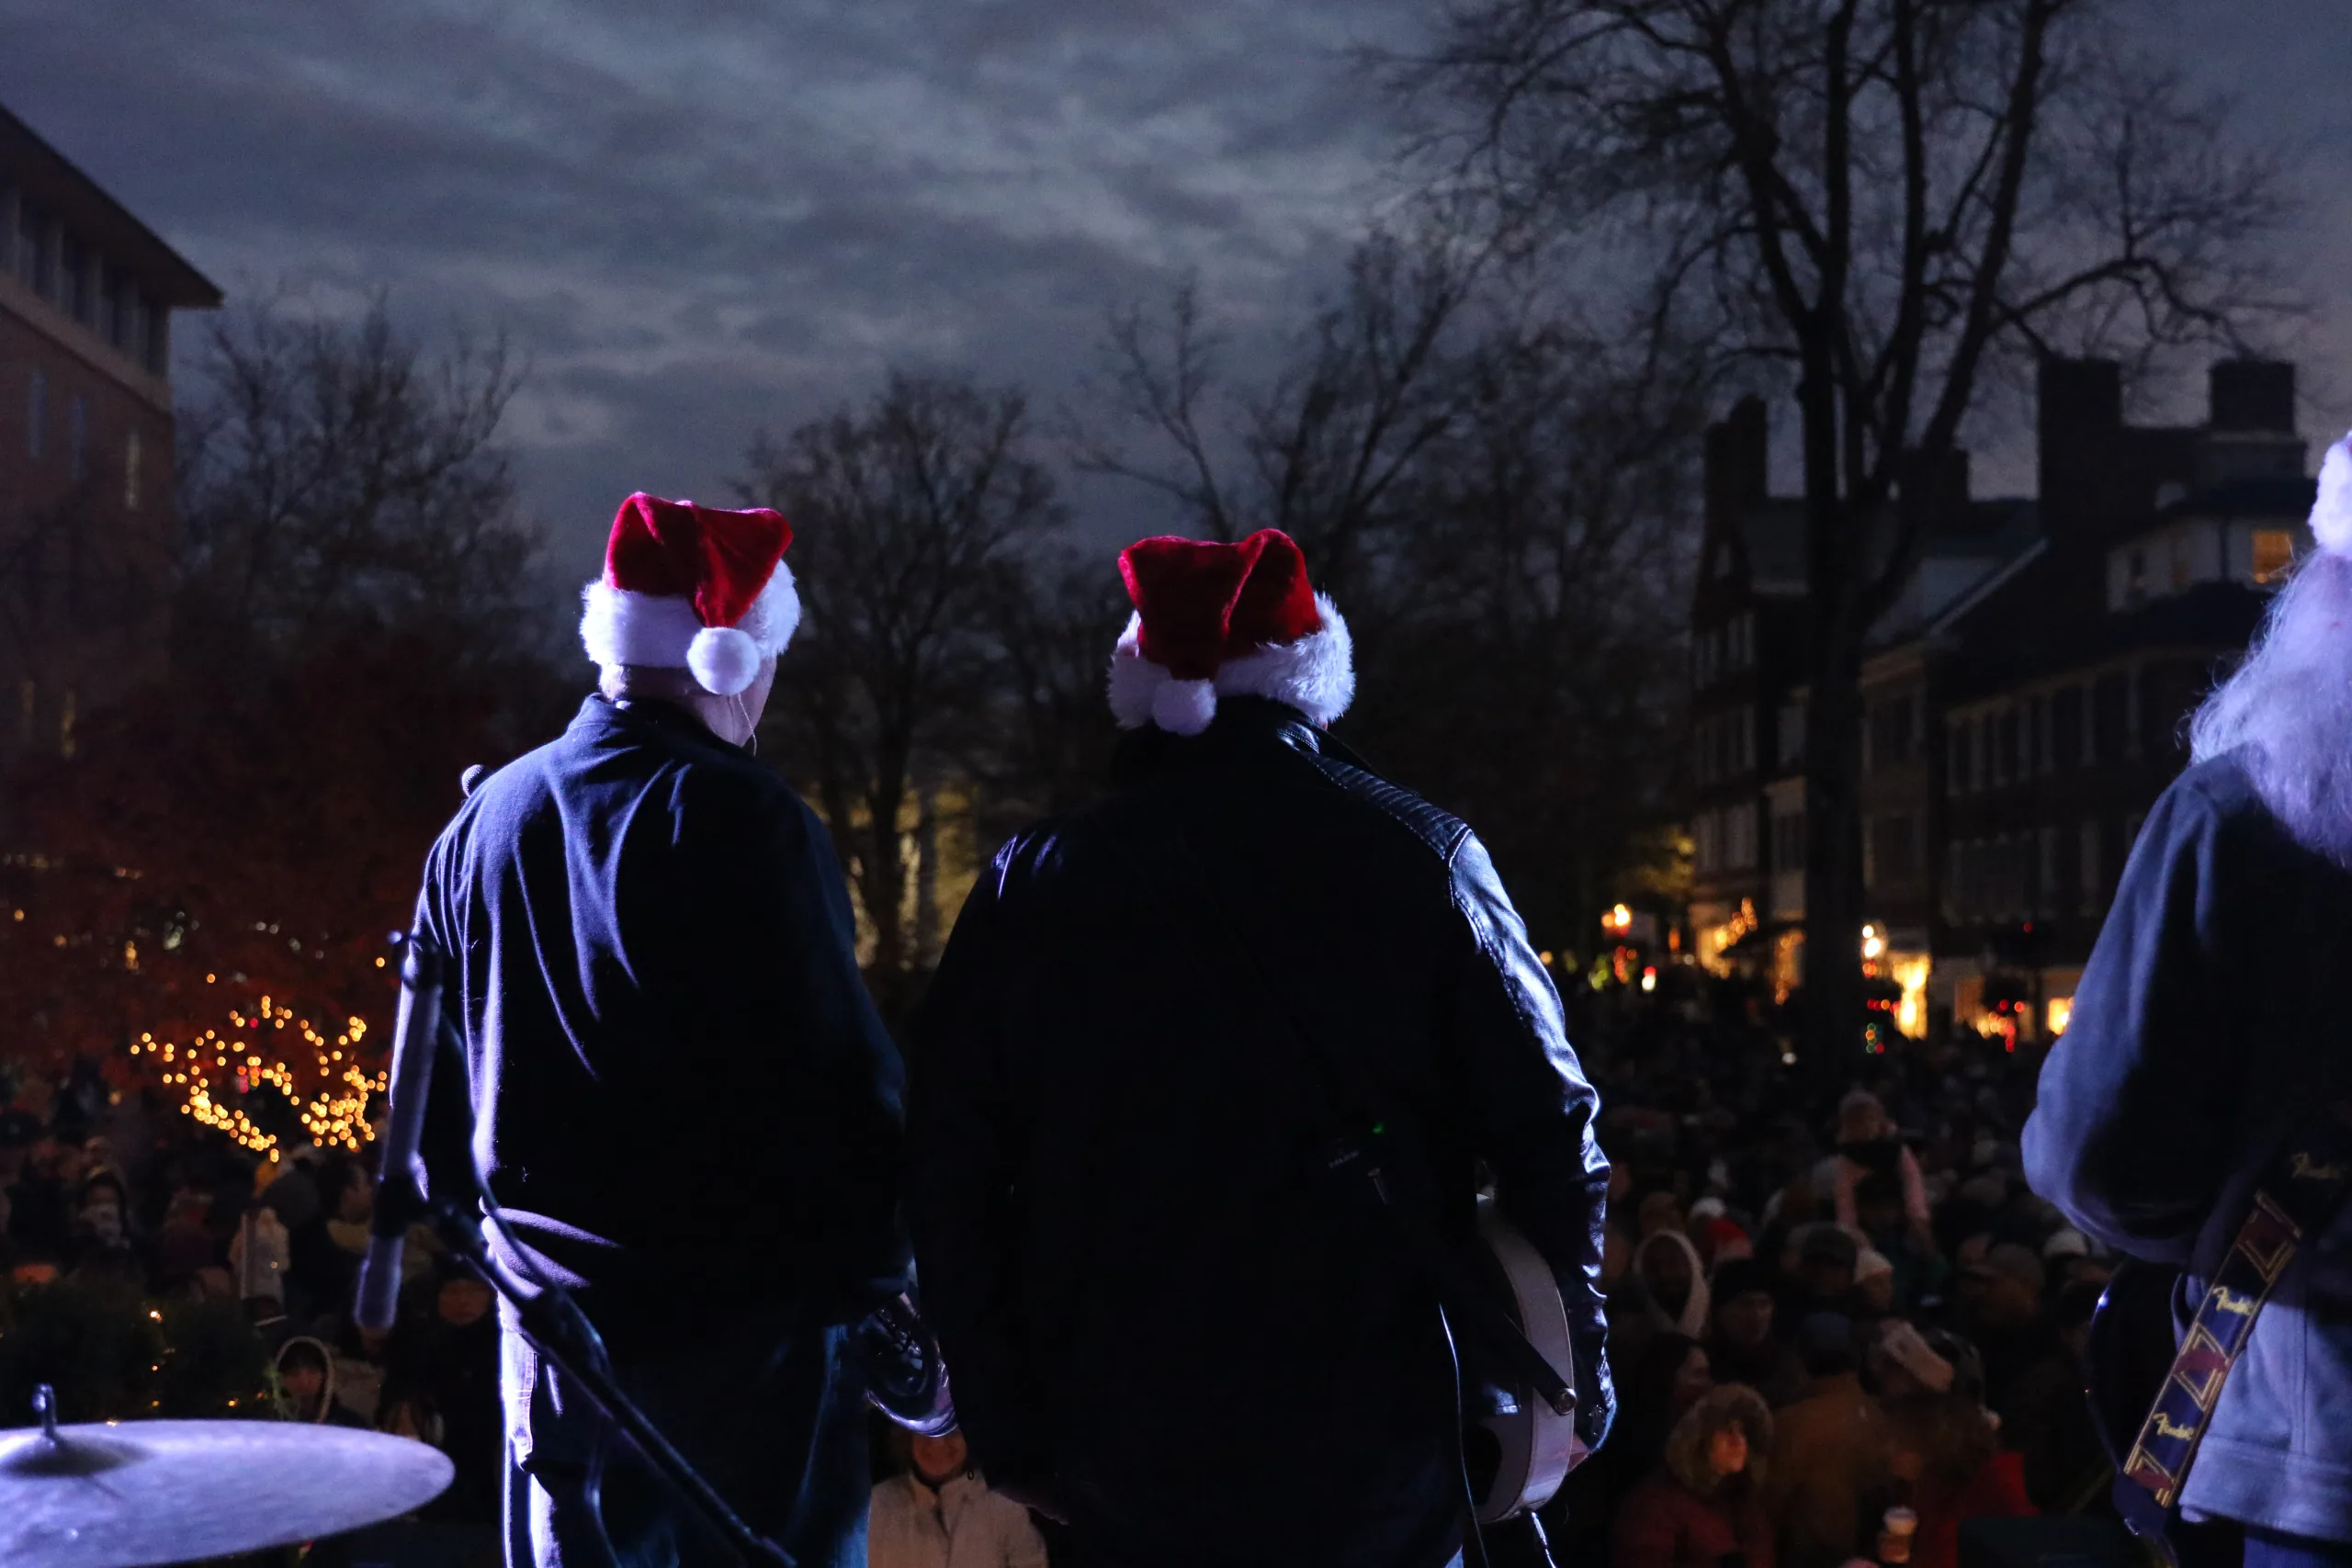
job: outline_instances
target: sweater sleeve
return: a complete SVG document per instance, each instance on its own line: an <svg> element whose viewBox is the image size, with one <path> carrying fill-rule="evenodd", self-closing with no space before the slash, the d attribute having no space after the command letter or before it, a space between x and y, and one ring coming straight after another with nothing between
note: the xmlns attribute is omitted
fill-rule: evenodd
<svg viewBox="0 0 2352 1568"><path fill-rule="evenodd" d="M2194 786L2178 781L2156 804L2126 865L2113 905L2075 992L2070 1026L2047 1055L2040 1076L2037 1103L2022 1138L2029 1183L2086 1234L2133 1256L2182 1266L2229 1172L2228 1132L2241 1088L2242 1053L2232 1050L2222 912L2240 868L2221 812Z"/></svg>

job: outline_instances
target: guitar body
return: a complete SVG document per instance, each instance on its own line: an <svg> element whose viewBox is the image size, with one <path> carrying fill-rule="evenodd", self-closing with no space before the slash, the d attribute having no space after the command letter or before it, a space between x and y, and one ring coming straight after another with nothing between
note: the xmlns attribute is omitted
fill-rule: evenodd
<svg viewBox="0 0 2352 1568"><path fill-rule="evenodd" d="M1532 1510L1550 1501L1585 1450L1575 1434L1575 1416L1559 1414L1530 1387L1488 1389L1485 1408L1474 1416L1464 1447L1474 1455L1473 1476L1478 1524L1491 1525ZM1481 1197L1477 1211L1482 1271L1529 1343L1573 1388L1574 1364L1567 1315L1555 1276L1537 1249L1502 1216L1491 1197Z"/></svg>
<svg viewBox="0 0 2352 1568"><path fill-rule="evenodd" d="M2175 1269L2126 1258L2110 1280L2092 1320L2085 1359L2087 1391L2095 1425L2118 1475L2113 1490L2119 1509L2134 1532L2168 1545L2165 1532L2170 1520L2145 1489L2120 1475L2177 1352L2174 1303L2181 1276Z"/></svg>

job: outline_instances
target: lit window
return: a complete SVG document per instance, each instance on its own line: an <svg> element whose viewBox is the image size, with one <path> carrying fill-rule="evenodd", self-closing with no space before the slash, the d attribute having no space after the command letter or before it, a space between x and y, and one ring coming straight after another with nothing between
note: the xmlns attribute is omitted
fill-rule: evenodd
<svg viewBox="0 0 2352 1568"><path fill-rule="evenodd" d="M2258 584L2267 585L2281 579L2291 565L2294 558L2293 534L2284 529L2256 529L2252 534L2252 565L2254 581Z"/></svg>
<svg viewBox="0 0 2352 1568"><path fill-rule="evenodd" d="M142 444L141 433L134 429L127 433L124 445L123 506L127 512L137 512L141 507L142 492Z"/></svg>

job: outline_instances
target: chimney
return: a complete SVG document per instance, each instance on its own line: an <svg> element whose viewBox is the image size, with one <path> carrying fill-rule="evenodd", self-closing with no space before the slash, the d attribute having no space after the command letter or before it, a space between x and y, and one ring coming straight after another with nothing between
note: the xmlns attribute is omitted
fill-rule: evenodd
<svg viewBox="0 0 2352 1568"><path fill-rule="evenodd" d="M1719 532L1736 525L1742 515L1763 502L1769 495L1769 415L1764 400L1752 395L1739 399L1724 420L1709 427L1706 436L1704 460L1705 498L1710 532Z"/></svg>
<svg viewBox="0 0 2352 1568"><path fill-rule="evenodd" d="M2245 432L2291 434L2295 431L2295 367L2291 363L2247 359L2217 361L2210 371L2210 425L2216 432Z"/></svg>
<svg viewBox="0 0 2352 1568"><path fill-rule="evenodd" d="M2113 502L2107 481L2114 478L2123 433L2121 368L2117 361L2045 356L2039 366L2037 419L2039 490L2044 530L2052 532L2104 516Z"/></svg>

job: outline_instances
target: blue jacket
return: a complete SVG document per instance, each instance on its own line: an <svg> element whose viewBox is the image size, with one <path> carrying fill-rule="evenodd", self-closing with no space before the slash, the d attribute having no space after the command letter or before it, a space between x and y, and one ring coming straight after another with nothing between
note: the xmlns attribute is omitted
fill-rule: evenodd
<svg viewBox="0 0 2352 1568"><path fill-rule="evenodd" d="M2172 784L2145 822L2074 1000L2071 1025L2046 1059L2022 1147L2030 1183L2082 1230L2126 1254L2187 1271L2177 1302L2194 1302L2243 1219L2262 1169L2315 1106L2352 1077L2352 1020L2343 1004L2352 953L2352 874L2294 842L2260 801L2238 756L2199 763ZM2333 1540L2352 1541L2352 1235L2342 1213L2290 1263L2228 1382L2183 1492L2183 1510Z"/></svg>
<svg viewBox="0 0 2352 1568"><path fill-rule="evenodd" d="M1500 1201L1557 1272L1573 1314L1586 1436L1598 1440L1610 1417L1598 1273L1608 1168L1592 1135L1597 1101L1566 1039L1560 1003L1483 848L1464 824L1365 771L1287 706L1229 697L1199 739L1140 730L1123 742L1118 789L1103 802L1017 835L970 897L911 1037L909 1197L927 1308L940 1330L969 1442L994 1483L1057 1499L1083 1545L1135 1568L1306 1563L1435 1568L1459 1549L1463 1506L1453 1373L1434 1292L1404 1257L1387 1221L1325 1170L1343 1087L1283 1015L1357 1059L1402 1149L1391 1173L1430 1201L1436 1227L1467 1241L1481 1159L1497 1173Z"/></svg>

